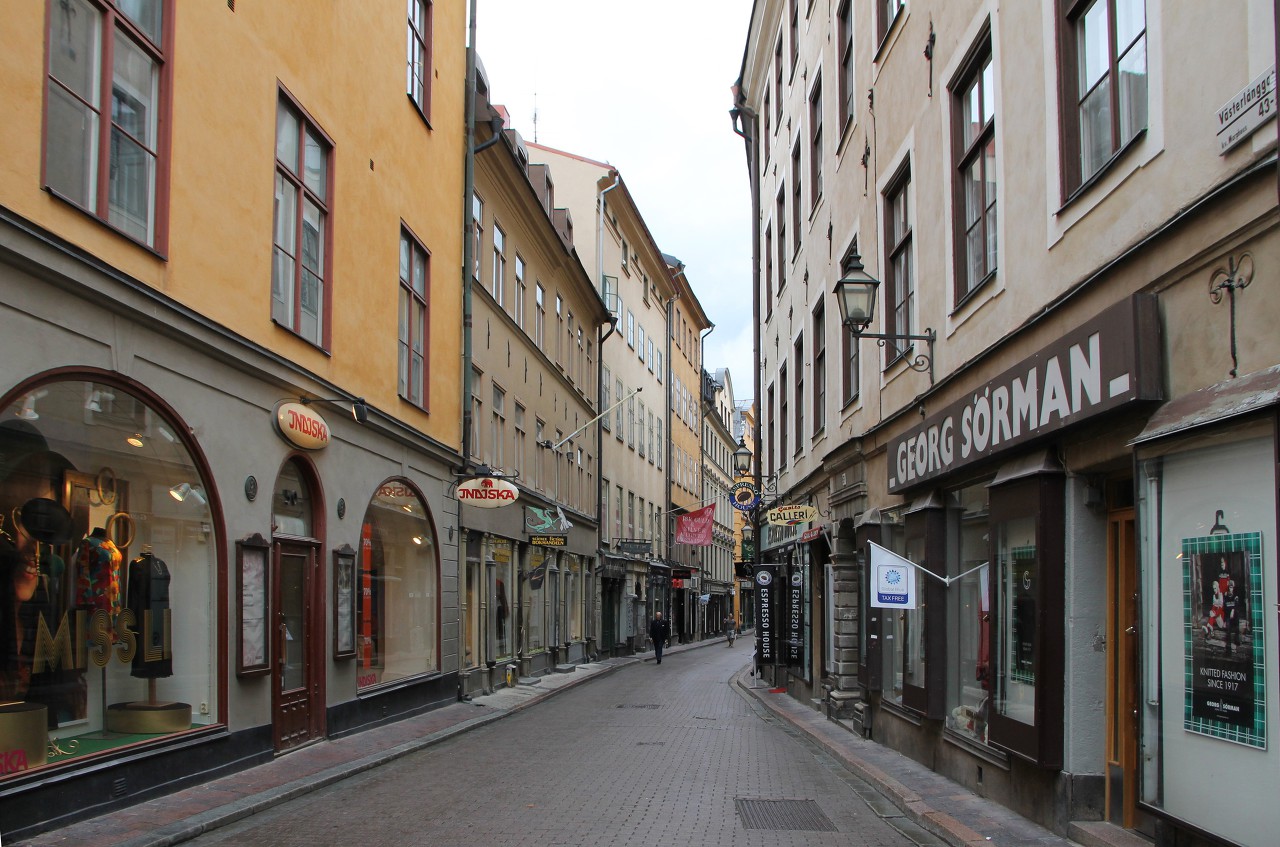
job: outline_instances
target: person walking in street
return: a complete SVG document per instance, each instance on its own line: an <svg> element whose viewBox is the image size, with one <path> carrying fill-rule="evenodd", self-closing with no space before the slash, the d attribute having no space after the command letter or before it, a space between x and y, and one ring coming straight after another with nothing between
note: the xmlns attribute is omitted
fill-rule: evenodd
<svg viewBox="0 0 1280 847"><path fill-rule="evenodd" d="M724 623L727 640L727 646L732 647L736 637L737 631L737 624L732 614L725 617Z"/></svg>
<svg viewBox="0 0 1280 847"><path fill-rule="evenodd" d="M663 618L662 611L657 611L649 627L649 635L654 647L657 664L661 664L663 648L669 638L670 632L669 625Z"/></svg>

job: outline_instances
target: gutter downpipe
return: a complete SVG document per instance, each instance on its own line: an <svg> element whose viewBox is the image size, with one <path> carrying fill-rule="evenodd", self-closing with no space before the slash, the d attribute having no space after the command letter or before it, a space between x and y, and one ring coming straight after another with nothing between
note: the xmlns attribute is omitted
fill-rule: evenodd
<svg viewBox="0 0 1280 847"><path fill-rule="evenodd" d="M737 85L733 86L734 107L729 111L734 132L744 139L745 156L748 173L752 211L752 285L754 374L755 440L756 448L753 460L753 481L758 492L762 482L761 466L764 443L761 427L763 413L761 405L760 260L760 187L755 158L754 137L758 117L747 104L742 90L740 77ZM752 554L753 572L760 565L763 542L760 531L758 508L747 513L752 526L754 542ZM777 685L777 667L775 662L773 669L773 685ZM762 669L757 659L756 673Z"/></svg>
<svg viewBox="0 0 1280 847"><path fill-rule="evenodd" d="M599 543L604 534L604 522L608 517L603 514L604 488L604 417L596 421L597 467L597 546L601 551L600 566L603 567L603 546ZM602 302L604 293L603 272L603 241L605 194L618 186L621 181L620 173L614 169L614 183L598 192L596 279L594 283L599 289ZM597 350L597 409L604 409L603 394L604 390L603 373L606 341L617 329L619 316L613 316L609 321L609 330L599 338ZM596 648L601 651L608 650L611 656L618 638L623 620L623 610L619 606L614 617L614 634L615 644L606 645L598 643ZM601 603L604 603L602 578L599 582L601 590ZM611 306L606 301L605 306L612 316Z"/></svg>
<svg viewBox="0 0 1280 847"><path fill-rule="evenodd" d="M462 271L463 300L462 415L462 468L463 472L470 465L471 435L473 424L472 344L473 246L474 229L473 208L474 182L474 145L475 123L474 114L476 95L476 30L477 0L469 0L469 32L467 54L466 87L464 102L466 130L464 160L463 264Z"/></svg>
<svg viewBox="0 0 1280 847"><path fill-rule="evenodd" d="M705 442L705 429L706 403L704 399L708 374L705 368L705 341L716 328L714 323L705 330L700 332L699 359L699 423L698 436L700 451L699 462L700 492L707 495L707 477L705 470L708 454ZM705 635L705 611L701 605L700 598L704 588L703 582L706 578L706 552L701 563L695 619L702 631L699 635L698 641ZM715 498L703 498L704 503L709 499ZM695 625L695 632L700 628ZM714 515L712 522L714 530Z"/></svg>
<svg viewBox="0 0 1280 847"><path fill-rule="evenodd" d="M618 187L621 181L620 173L614 168L614 181L612 185L599 191L598 206L597 239L596 276L595 284L599 287L603 296L603 243L605 194ZM607 302L605 308L610 308Z"/></svg>
<svg viewBox="0 0 1280 847"><path fill-rule="evenodd" d="M673 304L681 297L678 288L675 293L666 303L667 336L665 344L665 353L664 424L666 436L664 474L664 489L667 508L664 512L662 527L664 534L664 554L667 562L672 563L674 554L673 541L674 534L670 526L675 505L671 498L673 447L672 412L674 399L673 395L672 372ZM684 267L681 263L677 273L683 272Z"/></svg>

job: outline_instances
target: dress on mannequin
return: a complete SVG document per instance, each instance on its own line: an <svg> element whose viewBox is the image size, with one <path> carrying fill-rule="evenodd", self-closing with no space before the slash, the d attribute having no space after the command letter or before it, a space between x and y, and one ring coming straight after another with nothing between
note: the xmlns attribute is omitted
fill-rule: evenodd
<svg viewBox="0 0 1280 847"><path fill-rule="evenodd" d="M128 607L133 611L138 629L138 647L133 659L131 672L134 677L152 679L173 676L172 656L169 650L171 646L166 638L166 623L170 606L170 572L165 562L147 551L130 562L128 576Z"/></svg>
<svg viewBox="0 0 1280 847"><path fill-rule="evenodd" d="M94 610L101 609L106 611L113 621L122 609L121 568L124 556L108 536L104 528L96 528L83 539L77 554L77 606Z"/></svg>

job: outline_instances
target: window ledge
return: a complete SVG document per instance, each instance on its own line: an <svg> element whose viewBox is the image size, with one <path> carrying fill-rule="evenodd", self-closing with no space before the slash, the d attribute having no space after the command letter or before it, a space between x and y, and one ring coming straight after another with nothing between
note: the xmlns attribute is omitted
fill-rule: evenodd
<svg viewBox="0 0 1280 847"><path fill-rule="evenodd" d="M1091 193L1092 189L1117 167L1118 163L1129 156L1130 152L1135 149L1146 136L1148 129L1145 127L1137 133L1092 175L1066 197L1059 209L1055 212L1055 216L1060 216L1084 196Z"/></svg>
<svg viewBox="0 0 1280 847"><path fill-rule="evenodd" d="M430 119L410 93L406 92L406 98L410 104L412 109L417 113L427 130L432 131L433 129Z"/></svg>
<svg viewBox="0 0 1280 847"><path fill-rule="evenodd" d="M924 725L924 720L923 715L908 708L894 701L887 699L882 695L880 703L881 710L915 726L919 727Z"/></svg>
<svg viewBox="0 0 1280 847"><path fill-rule="evenodd" d="M998 272L998 268L991 271L986 275L974 286L961 297L957 299L954 307L949 314L949 317L954 317L966 306L974 300L981 291L991 285Z"/></svg>
<svg viewBox="0 0 1280 847"><path fill-rule="evenodd" d="M1006 771L1010 771L1010 757L1002 751L977 742L951 729L944 726L942 734L943 740Z"/></svg>

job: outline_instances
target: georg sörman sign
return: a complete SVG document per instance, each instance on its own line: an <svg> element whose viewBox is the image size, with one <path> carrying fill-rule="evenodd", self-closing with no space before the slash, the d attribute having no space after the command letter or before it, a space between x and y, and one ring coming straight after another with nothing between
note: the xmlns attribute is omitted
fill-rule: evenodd
<svg viewBox="0 0 1280 847"><path fill-rule="evenodd" d="M888 442L888 492L896 493L1024 443L1136 401L1162 399L1159 368L1160 340L1155 296L1140 293L1106 309L1094 318L932 417Z"/></svg>
<svg viewBox="0 0 1280 847"><path fill-rule="evenodd" d="M457 495L460 502L482 508L498 508L515 502L518 498L518 488L506 480L488 477L480 477L466 480L459 484Z"/></svg>

